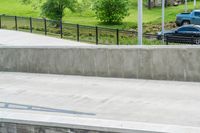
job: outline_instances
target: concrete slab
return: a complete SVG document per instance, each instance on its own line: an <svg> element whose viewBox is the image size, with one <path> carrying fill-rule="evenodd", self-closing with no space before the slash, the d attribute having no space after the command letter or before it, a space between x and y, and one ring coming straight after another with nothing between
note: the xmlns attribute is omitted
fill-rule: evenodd
<svg viewBox="0 0 200 133"><path fill-rule="evenodd" d="M144 80L124 79L88 77L74 76L55 75L43 74L36 74L14 73L0 72L0 121L11 121L15 120L15 122L26 121L38 123L55 124L55 123L67 126L82 125L81 128L101 128L107 131L114 129L113 131L121 131L123 130L129 132L137 130L173 133L195 133L200 132L200 83L188 82L162 81Z"/></svg>
<svg viewBox="0 0 200 133"><path fill-rule="evenodd" d="M51 37L43 35L39 35L25 32L18 31L4 30L1 29L0 32L0 46L85 46L92 45L85 43L81 43L74 41L73 41Z"/></svg>
<svg viewBox="0 0 200 133"><path fill-rule="evenodd" d="M192 81L200 82L200 65L199 61L200 51L200 46L181 46L137 46L95 45L66 40L28 33L16 31L0 30L0 71L17 72L44 73L56 74L71 75L94 76L112 77L129 78L149 79L160 80Z"/></svg>

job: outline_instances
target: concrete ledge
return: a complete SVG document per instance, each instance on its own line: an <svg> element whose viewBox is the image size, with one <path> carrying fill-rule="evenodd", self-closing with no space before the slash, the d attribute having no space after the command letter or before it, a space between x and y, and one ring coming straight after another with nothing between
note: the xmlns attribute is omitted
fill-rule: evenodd
<svg viewBox="0 0 200 133"><path fill-rule="evenodd" d="M68 117L56 116L46 115L27 113L18 113L14 112L16 113L1 113L0 122L1 123L13 123L20 124L43 126L61 128L66 128L79 129L97 131L106 132L127 133L196 133L200 132L200 128L194 127L181 126L169 125L156 124L146 123L134 122L122 121L108 120L98 119L74 117Z"/></svg>
<svg viewBox="0 0 200 133"><path fill-rule="evenodd" d="M61 47L39 46L0 46L0 71L19 72L42 73L58 74L73 75L94 76L111 77L132 78L147 79L166 80L189 81L200 81L200 47L196 46L154 46L150 47L146 46L142 47L106 46L87 46L83 47L79 46L71 47Z"/></svg>

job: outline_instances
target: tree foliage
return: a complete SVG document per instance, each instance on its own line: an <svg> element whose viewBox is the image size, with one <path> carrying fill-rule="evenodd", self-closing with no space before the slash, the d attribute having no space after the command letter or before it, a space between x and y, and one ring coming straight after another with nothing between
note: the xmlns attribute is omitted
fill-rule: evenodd
<svg viewBox="0 0 200 133"><path fill-rule="evenodd" d="M76 10L76 12L81 13L88 10L89 9L93 8L92 7L93 0L78 0Z"/></svg>
<svg viewBox="0 0 200 133"><path fill-rule="evenodd" d="M64 10L67 8L71 10L71 11L75 11L76 4L76 0L47 0L47 1L43 3L42 8L42 15L43 15L48 18L55 20L61 20L63 18L64 14Z"/></svg>
<svg viewBox="0 0 200 133"><path fill-rule="evenodd" d="M128 0L96 0L94 3L93 10L94 10L96 14L98 19L103 22L106 23L110 24L115 23L120 23L125 17L129 15L129 5Z"/></svg>

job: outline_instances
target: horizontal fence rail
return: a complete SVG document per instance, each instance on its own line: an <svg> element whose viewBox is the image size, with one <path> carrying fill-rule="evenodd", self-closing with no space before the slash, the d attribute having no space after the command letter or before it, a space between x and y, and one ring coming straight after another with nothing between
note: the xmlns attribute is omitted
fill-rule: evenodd
<svg viewBox="0 0 200 133"><path fill-rule="evenodd" d="M60 21L54 20L50 20L43 18L20 17L16 16L0 15L0 29L5 29L22 31L46 35L64 39L75 40L79 42L85 42L98 45L98 44L111 45L136 45L137 43L137 33L136 31L126 30L114 29L103 27L92 26L88 26L76 24L67 23ZM193 37L169 37L165 36L165 44L167 45L172 44L170 45L177 44L200 44L200 40L199 38L197 39ZM144 44L151 45L159 45L163 44L163 42L161 38L160 40L156 34L144 34L143 36ZM179 40L181 39L182 41Z"/></svg>

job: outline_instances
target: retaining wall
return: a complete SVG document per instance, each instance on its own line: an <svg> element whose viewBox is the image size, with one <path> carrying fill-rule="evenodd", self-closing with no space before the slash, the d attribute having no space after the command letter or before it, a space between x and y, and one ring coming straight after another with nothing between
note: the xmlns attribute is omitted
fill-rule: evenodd
<svg viewBox="0 0 200 133"><path fill-rule="evenodd" d="M111 132L105 132L89 130L77 129L56 127L41 126L40 124L40 126L36 125L21 124L9 123L0 123L0 133L111 133ZM113 131L112 133L115 133Z"/></svg>
<svg viewBox="0 0 200 133"><path fill-rule="evenodd" d="M0 71L22 72L41 73L61 74L70 75L98 76L107 77L133 78L144 79L168 80L189 81L200 81L200 47L196 46L154 46L132 47L114 46L70 47L16 47L0 47Z"/></svg>

